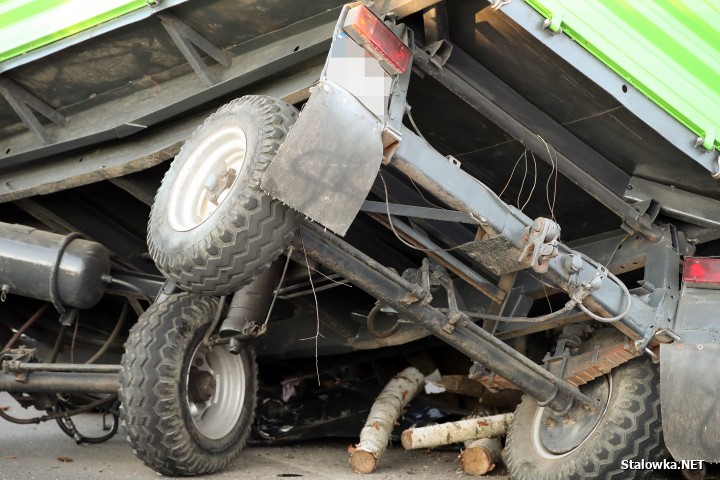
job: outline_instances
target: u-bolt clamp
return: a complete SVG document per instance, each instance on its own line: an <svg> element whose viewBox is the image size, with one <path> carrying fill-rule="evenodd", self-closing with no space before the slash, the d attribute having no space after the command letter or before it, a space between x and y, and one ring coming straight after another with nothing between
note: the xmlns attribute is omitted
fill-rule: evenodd
<svg viewBox="0 0 720 480"><path fill-rule="evenodd" d="M561 231L560 226L555 222L546 218L540 217L535 220L531 226L525 228L523 234L526 243L517 261L525 268L532 268L535 272L543 274L547 272L549 265L549 260L558 255L558 242Z"/></svg>

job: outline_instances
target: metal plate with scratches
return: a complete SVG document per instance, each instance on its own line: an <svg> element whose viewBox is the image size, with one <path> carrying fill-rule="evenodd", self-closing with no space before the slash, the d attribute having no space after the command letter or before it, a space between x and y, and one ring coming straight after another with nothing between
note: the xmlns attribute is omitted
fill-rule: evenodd
<svg viewBox="0 0 720 480"><path fill-rule="evenodd" d="M699 344L683 344L678 342L671 344L662 344L660 351L661 362L660 366L661 380L660 387L664 437L666 446L676 460L687 460L700 459L711 462L720 462L720 404L717 400L720 396L720 369L716 368L720 361L720 344L713 343Z"/></svg>
<svg viewBox="0 0 720 480"><path fill-rule="evenodd" d="M337 234L344 235L355 218L368 194L379 169L382 158L381 122L354 97L332 83L324 81L314 91L262 179L261 186L264 191L319 223Z"/></svg>

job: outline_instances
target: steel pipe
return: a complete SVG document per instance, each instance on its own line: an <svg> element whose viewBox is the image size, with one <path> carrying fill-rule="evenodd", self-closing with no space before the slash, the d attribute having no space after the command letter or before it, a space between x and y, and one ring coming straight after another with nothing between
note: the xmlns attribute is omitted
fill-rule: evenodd
<svg viewBox="0 0 720 480"><path fill-rule="evenodd" d="M16 363L8 362L8 369L11 373L20 372L49 372L80 373L119 373L121 370L121 366L112 364L85 364L63 363Z"/></svg>
<svg viewBox="0 0 720 480"><path fill-rule="evenodd" d="M105 374L87 373L83 374L64 372L35 372L28 374L26 381L20 381L12 374L0 373L0 391L15 393L46 393L50 394L63 393L78 393L111 394L117 393L120 387L119 375L115 374L103 373Z"/></svg>

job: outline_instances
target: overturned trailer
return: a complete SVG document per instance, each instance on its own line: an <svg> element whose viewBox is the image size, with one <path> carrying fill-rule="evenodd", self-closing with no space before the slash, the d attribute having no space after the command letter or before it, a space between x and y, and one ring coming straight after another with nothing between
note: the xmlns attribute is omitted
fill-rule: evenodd
<svg viewBox="0 0 720 480"><path fill-rule="evenodd" d="M506 456L512 478L626 478L649 473L622 471L623 460L657 459L666 447L677 460L720 461L713 374L700 366L717 362L718 246L720 83L718 12L701 0L681 6L655 2L474 1L390 0L343 5L339 2L218 2L118 2L117 10L88 11L78 34L63 31L8 47L0 71L2 147L0 166L0 274L4 330L0 386L23 404L51 412L37 420L55 419L78 440L71 415L99 407L124 422L135 452L149 467L168 475L200 475L224 468L246 443L256 404L257 356L291 358L394 346L433 334L475 361L468 375L490 389L515 388L525 393L507 437Z"/></svg>

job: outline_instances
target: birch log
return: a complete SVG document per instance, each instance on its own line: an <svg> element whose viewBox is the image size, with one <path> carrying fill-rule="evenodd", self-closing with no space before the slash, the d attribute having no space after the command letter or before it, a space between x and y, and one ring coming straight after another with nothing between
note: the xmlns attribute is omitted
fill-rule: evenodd
<svg viewBox="0 0 720 480"><path fill-rule="evenodd" d="M425 427L408 429L403 432L401 438L403 447L408 450L412 449L429 448L483 438L505 435L514 415L510 413L478 418L467 419Z"/></svg>
<svg viewBox="0 0 720 480"><path fill-rule="evenodd" d="M465 444L465 448L461 453L459 457L463 471L471 475L482 476L493 470L495 466L501 459L501 444L498 438L483 438L472 441Z"/></svg>
<svg viewBox="0 0 720 480"><path fill-rule="evenodd" d="M423 385L424 377L415 367L409 367L398 374L387 384L375 401L360 435L360 442L349 450L351 454L350 463L352 470L358 473L371 473L377 466L380 458L388 445L390 436L395 424L403 409L418 393Z"/></svg>

